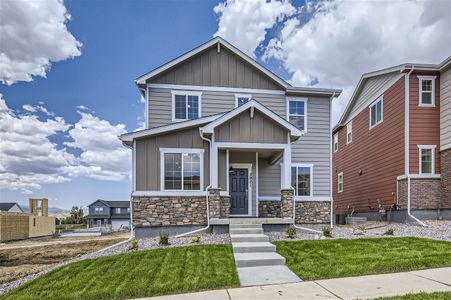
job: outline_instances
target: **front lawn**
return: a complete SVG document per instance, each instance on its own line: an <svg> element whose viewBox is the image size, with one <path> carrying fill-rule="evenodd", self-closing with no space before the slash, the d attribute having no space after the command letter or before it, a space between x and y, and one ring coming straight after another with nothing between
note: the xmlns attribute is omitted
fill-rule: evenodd
<svg viewBox="0 0 451 300"><path fill-rule="evenodd" d="M103 257L78 262L59 268L28 283L14 290L0 298L1 299L121 299L198 291L239 286L239 280L236 272L231 245L203 245L196 246L149 250Z"/></svg>
<svg viewBox="0 0 451 300"><path fill-rule="evenodd" d="M375 274L390 273L451 266L451 242L417 238L370 238L366 239L347 239L325 240L293 241L278 241L273 243L277 245L277 252L286 258L286 262L289 268L303 280L313 280Z"/></svg>
<svg viewBox="0 0 451 300"><path fill-rule="evenodd" d="M376 300L447 300L451 299L451 292L435 292L433 293L425 293L409 294L401 296L387 297L383 297L375 299Z"/></svg>

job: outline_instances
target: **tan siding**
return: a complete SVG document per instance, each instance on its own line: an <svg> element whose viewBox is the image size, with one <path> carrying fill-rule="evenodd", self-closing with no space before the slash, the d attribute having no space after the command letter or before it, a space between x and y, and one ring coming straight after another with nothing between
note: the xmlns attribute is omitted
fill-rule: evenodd
<svg viewBox="0 0 451 300"><path fill-rule="evenodd" d="M198 128L194 128L178 132L139 140L137 140L136 151L136 170L137 174L136 181L136 189L139 191L160 191L160 148L201 148L205 149L204 156L204 188L209 185L209 144L200 138Z"/></svg>
<svg viewBox="0 0 451 300"><path fill-rule="evenodd" d="M248 110L215 129L215 140L218 142L240 142L263 143L277 143L279 144L286 143L288 131L261 113L257 111L254 112L254 117L250 119L250 111Z"/></svg>
<svg viewBox="0 0 451 300"><path fill-rule="evenodd" d="M367 107L353 119L353 136L352 143L346 145L346 125L339 130L339 150L333 154L333 185L334 205L337 212L346 212L349 204L358 212L365 212L377 208L377 199L381 200L387 206L393 204L393 192L396 196L397 188L397 176L404 174L404 81L402 77L384 93L383 114L383 122L369 130L369 108ZM344 176L344 190L341 194L337 192L337 175L342 172Z"/></svg>
<svg viewBox="0 0 451 300"><path fill-rule="evenodd" d="M443 150L451 148L451 67L449 67L441 73L440 78L440 100L441 104L440 113L440 145Z"/></svg>
<svg viewBox="0 0 451 300"><path fill-rule="evenodd" d="M253 66L222 46L220 53L217 53L216 45L192 57L186 61L177 65L148 82L155 83L175 84L188 85L210 86L244 88L265 89L280 89L281 87L269 77L264 74Z"/></svg>

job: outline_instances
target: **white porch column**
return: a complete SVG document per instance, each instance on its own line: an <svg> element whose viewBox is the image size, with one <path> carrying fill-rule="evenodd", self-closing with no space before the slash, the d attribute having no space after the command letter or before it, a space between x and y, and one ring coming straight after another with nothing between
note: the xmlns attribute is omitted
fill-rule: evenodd
<svg viewBox="0 0 451 300"><path fill-rule="evenodd" d="M214 134L212 137L211 147L210 158L210 177L211 181L210 184L212 188L218 188L218 149L215 142L214 138Z"/></svg>
<svg viewBox="0 0 451 300"><path fill-rule="evenodd" d="M291 146L289 143L285 148L283 154L283 172L282 176L283 178L282 189L286 189L291 188L291 157L292 159L291 150Z"/></svg>

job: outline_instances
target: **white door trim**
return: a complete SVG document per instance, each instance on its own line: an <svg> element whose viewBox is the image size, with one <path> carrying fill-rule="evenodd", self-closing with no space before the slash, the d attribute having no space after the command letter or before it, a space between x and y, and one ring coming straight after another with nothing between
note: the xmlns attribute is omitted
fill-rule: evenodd
<svg viewBox="0 0 451 300"><path fill-rule="evenodd" d="M245 214L241 215L229 215L231 216L251 216L252 198L252 184L251 179L252 167L252 163L230 163L230 165L232 168L241 169L248 169L248 214L246 215ZM229 195L231 191L229 189ZM231 174L227 175L230 176L230 175Z"/></svg>

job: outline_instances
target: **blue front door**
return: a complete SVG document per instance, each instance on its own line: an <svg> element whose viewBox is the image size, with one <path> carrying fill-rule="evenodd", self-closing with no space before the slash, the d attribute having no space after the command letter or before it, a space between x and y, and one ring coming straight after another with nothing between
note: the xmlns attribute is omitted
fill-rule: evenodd
<svg viewBox="0 0 451 300"><path fill-rule="evenodd" d="M229 189L231 198L230 213L232 215L248 215L248 169L234 169L229 172L229 181L230 185Z"/></svg>

